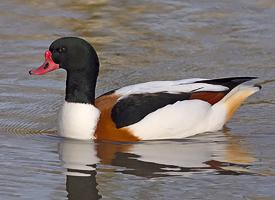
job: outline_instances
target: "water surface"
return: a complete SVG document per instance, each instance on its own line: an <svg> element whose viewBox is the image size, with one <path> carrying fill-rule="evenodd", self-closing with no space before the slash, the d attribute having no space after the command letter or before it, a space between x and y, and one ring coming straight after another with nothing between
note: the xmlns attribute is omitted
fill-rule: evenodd
<svg viewBox="0 0 275 200"><path fill-rule="evenodd" d="M273 0L229 1L211 0L199 1L164 1L160 0L136 1L110 1L106 0L90 1L41 1L1 0L0 5L0 167L0 200L23 199L197 199L235 199L268 200L275 199L275 134L274 130L275 78L275 4ZM63 101L65 73L61 71L50 73L42 77L30 77L27 72L30 68L39 66L43 60L43 54L53 40L63 36L80 36L92 43L98 52L101 65L97 88L97 95L125 85L154 80L171 80L194 77L259 76L258 82L264 86L262 91L248 99L224 129L218 132L198 135L194 137L180 140L150 141L135 143L88 142L63 139L57 136L57 112Z"/></svg>

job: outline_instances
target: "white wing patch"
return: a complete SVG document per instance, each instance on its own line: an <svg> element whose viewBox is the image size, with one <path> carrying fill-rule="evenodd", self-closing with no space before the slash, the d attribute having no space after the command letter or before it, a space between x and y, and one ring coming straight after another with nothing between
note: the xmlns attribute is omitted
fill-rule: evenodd
<svg viewBox="0 0 275 200"><path fill-rule="evenodd" d="M173 81L156 81L137 84L124 87L117 90L116 89L116 94L120 95L125 96L132 94L150 93L163 92L175 93L182 92L203 91L224 91L230 89L224 86L208 84L204 83L195 83L193 82L204 80L208 80L206 79L195 78L193 79L188 79Z"/></svg>

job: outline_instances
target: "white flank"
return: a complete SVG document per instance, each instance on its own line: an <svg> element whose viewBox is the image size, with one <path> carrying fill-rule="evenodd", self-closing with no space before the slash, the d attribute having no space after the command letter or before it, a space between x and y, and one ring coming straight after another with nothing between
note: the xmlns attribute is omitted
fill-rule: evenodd
<svg viewBox="0 0 275 200"><path fill-rule="evenodd" d="M236 97L241 96L236 103L240 103L255 92L259 91L259 87L250 86L246 86L240 85L231 91L220 101L212 106L212 105L204 101L198 100L191 100L179 101L173 104L168 105L153 112L148 115L140 121L127 127L132 131L134 135L143 140L166 139L172 139L189 137L199 133L216 131L221 129L228 119L228 105L231 101L235 101Z"/></svg>
<svg viewBox="0 0 275 200"><path fill-rule="evenodd" d="M66 100L61 109L61 110L59 118L59 132L61 136L69 138L85 140L94 139L94 134L100 114L100 111L94 106L90 104L76 103L74 103L66 102Z"/></svg>
<svg viewBox="0 0 275 200"><path fill-rule="evenodd" d="M127 127L132 131L134 135L144 140L180 138L188 137L199 133L206 132L216 131L222 128L225 122L226 118L226 107L222 104L216 104L212 107L209 103L199 100L189 100L187 101L179 101L171 105L168 105L148 115L140 121L134 124Z"/></svg>

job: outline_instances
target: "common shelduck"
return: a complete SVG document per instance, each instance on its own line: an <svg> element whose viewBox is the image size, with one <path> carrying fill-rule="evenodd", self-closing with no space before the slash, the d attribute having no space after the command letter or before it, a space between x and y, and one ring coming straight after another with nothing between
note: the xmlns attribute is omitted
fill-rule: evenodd
<svg viewBox="0 0 275 200"><path fill-rule="evenodd" d="M83 39L75 37L64 37L54 41L45 53L45 61L39 68L31 70L29 73L35 75L41 75L60 68L67 70L66 90L65 101L62 107L59 120L59 132L62 137L87 140L90 139L120 141L130 141L185 138L199 133L216 131L221 129L225 123L229 120L240 105L247 97L260 90L260 85L249 86L239 85L256 77L236 77L213 79L208 79L196 78L172 81L155 81L137 84L124 87L109 92L95 98L95 90L99 69L99 60L96 51L88 42Z"/></svg>

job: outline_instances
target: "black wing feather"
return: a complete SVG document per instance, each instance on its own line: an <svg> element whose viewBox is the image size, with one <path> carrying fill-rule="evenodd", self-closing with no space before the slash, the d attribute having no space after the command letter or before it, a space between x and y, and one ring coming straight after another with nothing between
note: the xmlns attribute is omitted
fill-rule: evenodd
<svg viewBox="0 0 275 200"><path fill-rule="evenodd" d="M111 115L112 119L115 123L117 128L121 128L136 123L141 120L147 115L169 104L173 104L178 101L187 100L190 98L191 94L189 93L174 93L160 92L158 93L135 94L132 94L118 101L113 108Z"/></svg>
<svg viewBox="0 0 275 200"><path fill-rule="evenodd" d="M230 90L244 82L249 81L253 79L255 79L258 77L232 77L228 78L224 78L216 79L205 80L194 82L197 83L204 83L216 85L221 85L229 88Z"/></svg>

